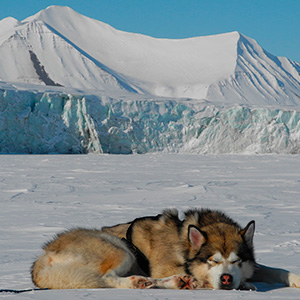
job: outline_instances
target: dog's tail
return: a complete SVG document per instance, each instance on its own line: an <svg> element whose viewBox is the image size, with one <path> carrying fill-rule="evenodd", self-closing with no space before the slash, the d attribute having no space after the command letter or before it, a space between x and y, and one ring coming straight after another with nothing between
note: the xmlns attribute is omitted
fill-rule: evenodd
<svg viewBox="0 0 300 300"><path fill-rule="evenodd" d="M258 264L257 263L255 271L253 275L250 279L250 281L256 282L260 282L277 283L292 287L300 288L300 276L283 269L273 268L266 266Z"/></svg>

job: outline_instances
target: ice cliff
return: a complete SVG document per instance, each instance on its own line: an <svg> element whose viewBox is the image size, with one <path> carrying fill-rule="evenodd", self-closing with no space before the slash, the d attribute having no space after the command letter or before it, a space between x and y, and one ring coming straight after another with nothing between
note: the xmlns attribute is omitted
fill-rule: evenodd
<svg viewBox="0 0 300 300"><path fill-rule="evenodd" d="M0 94L0 153L127 153L144 153L161 151L168 152L207 153L300 153L300 112L294 109L283 108L249 107L245 105L215 105L205 102L157 99L158 100L116 99L106 96L87 96L58 93L49 93L1 89Z"/></svg>

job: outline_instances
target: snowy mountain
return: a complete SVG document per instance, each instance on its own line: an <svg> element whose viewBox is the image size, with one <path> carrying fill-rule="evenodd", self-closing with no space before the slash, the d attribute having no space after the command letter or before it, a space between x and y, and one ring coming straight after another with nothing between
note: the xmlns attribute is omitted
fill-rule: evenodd
<svg viewBox="0 0 300 300"><path fill-rule="evenodd" d="M20 22L10 17L0 21L0 80L7 82L16 82L68 87L86 90L126 91L153 96L157 96L204 99L214 102L278 105L287 105L300 104L300 64L285 58L272 56L263 49L253 40L235 32L211 36L190 38L180 40L158 39L147 36L117 30L106 24L79 14L68 7L52 6Z"/></svg>

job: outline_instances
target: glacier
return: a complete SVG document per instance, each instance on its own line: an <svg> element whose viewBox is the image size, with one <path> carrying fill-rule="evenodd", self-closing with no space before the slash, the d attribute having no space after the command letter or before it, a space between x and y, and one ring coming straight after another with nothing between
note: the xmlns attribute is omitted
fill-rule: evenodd
<svg viewBox="0 0 300 300"><path fill-rule="evenodd" d="M48 92L6 89L2 88L0 92L0 153L65 154L96 153L125 154L138 153L165 152L211 154L235 153L246 154L280 153L293 154L300 153L300 111L295 107L271 107L249 106L242 104L218 104L200 100L158 98L148 99L135 95L124 97L113 97L106 94L91 95L75 94L60 92Z"/></svg>

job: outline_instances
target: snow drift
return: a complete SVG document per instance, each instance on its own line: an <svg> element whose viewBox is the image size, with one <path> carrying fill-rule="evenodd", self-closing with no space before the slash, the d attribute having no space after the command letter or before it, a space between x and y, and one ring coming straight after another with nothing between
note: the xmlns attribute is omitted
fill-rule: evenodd
<svg viewBox="0 0 300 300"><path fill-rule="evenodd" d="M3 19L0 23L0 80L7 81L49 85L58 85L75 88L120 91L127 91L158 96L203 99L233 103L290 105L300 103L300 65L285 58L275 57L264 50L253 40L244 36L238 32L177 40L152 38L148 36L120 31L106 24L79 14L68 7L51 6L20 22L12 18Z"/></svg>
<svg viewBox="0 0 300 300"><path fill-rule="evenodd" d="M300 153L300 111L289 109L250 107L245 105L219 106L197 101L159 100L116 99L106 96L84 96L59 93L40 93L25 91L2 90L0 94L0 153L7 153L120 153L124 154L135 153L144 153L161 151L170 152L205 153Z"/></svg>

